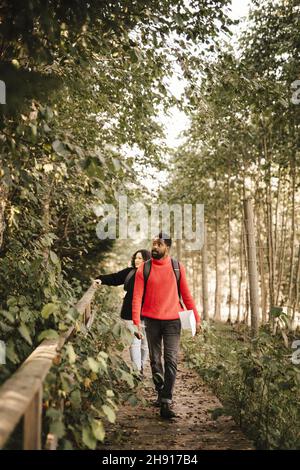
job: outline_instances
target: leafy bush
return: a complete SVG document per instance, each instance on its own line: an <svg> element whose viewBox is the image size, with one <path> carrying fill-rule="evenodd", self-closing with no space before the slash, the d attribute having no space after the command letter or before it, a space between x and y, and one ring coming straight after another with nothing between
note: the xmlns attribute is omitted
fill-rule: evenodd
<svg viewBox="0 0 300 470"><path fill-rule="evenodd" d="M299 405L300 395L300 368L291 362L291 351L287 350L282 343L282 338L271 336L267 329L262 329L255 342L226 325L207 327L204 334L195 340L189 337L185 336L183 340L183 346L189 366L197 370L200 375L210 386L223 403L224 407L222 413L232 415L246 433L255 443L258 449L300 449L300 409Z"/></svg>
<svg viewBox="0 0 300 470"><path fill-rule="evenodd" d="M48 424L46 428L46 432L54 433L60 438L59 447L64 449L81 448L95 449L98 441L102 442L105 437L105 426L115 422L120 401L127 400L136 401L135 388L138 383L137 377L131 367L127 365L122 356L122 352L131 340L131 333L123 325L117 314L113 315L111 311L118 311L119 306L112 302L112 295L108 298L100 292L96 307L97 314L91 331L80 331L72 342L66 344L55 368L48 374L45 391L45 412Z"/></svg>
<svg viewBox="0 0 300 470"><path fill-rule="evenodd" d="M44 445L48 433L54 434L58 439L58 449L95 449L98 442L104 442L106 427L115 422L117 415L119 403L128 400L134 405L138 400L136 393L139 383L138 376L135 370L124 361L123 354L124 349L130 344L132 336L119 317L119 303L112 291L108 294L100 289L97 294L93 308L96 314L92 328L88 330L82 325L75 336L63 347L60 355L56 358L44 384L43 409L43 432L42 441ZM19 426L5 447L11 449L22 448L22 430ZM27 354L31 353L30 346L21 336L20 345L25 342L28 346ZM6 368L8 375L12 364L11 355Z"/></svg>

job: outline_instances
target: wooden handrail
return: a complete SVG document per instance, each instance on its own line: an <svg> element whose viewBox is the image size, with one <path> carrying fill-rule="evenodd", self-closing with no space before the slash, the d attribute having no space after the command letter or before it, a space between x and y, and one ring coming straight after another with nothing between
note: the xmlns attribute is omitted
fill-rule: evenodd
<svg viewBox="0 0 300 470"><path fill-rule="evenodd" d="M42 397L43 383L52 365L54 360L65 343L75 330L75 326L71 326L65 333L55 340L44 340L30 355L22 364L14 374L4 383L0 389L0 449L3 447L14 430L22 416L24 416L24 449L41 449L41 427L42 405ZM83 317L83 321L88 329L91 327L94 317L91 313L91 304L97 287L91 286L75 306L75 307Z"/></svg>

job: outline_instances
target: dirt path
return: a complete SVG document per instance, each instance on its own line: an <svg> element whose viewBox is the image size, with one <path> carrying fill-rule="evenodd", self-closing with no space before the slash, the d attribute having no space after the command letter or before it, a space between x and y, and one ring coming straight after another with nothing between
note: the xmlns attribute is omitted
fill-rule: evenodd
<svg viewBox="0 0 300 470"><path fill-rule="evenodd" d="M160 418L158 408L153 407L152 402L156 397L152 383L150 369L146 369L146 377L140 389L141 396L145 399L145 404L140 404L134 407L127 404L119 410L117 423L111 427L107 433L106 441L100 448L108 450L140 450L224 450L228 449L237 450L253 449L253 446L236 425L231 417L220 416L216 421L211 418L211 410L222 406L218 399L214 396L208 387L202 382L197 373L186 368L181 356L178 368L178 373L174 397L174 410L178 416L172 421L165 421Z"/></svg>

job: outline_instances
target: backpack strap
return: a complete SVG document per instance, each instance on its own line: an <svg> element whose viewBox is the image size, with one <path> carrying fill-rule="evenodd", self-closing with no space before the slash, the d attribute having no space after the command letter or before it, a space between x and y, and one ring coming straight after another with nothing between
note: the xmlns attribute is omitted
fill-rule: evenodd
<svg viewBox="0 0 300 470"><path fill-rule="evenodd" d="M151 259L150 259L146 261L145 260L143 268L144 286L144 290L142 300L142 305L143 305L145 297L146 289L147 282L150 275L150 274L152 263Z"/></svg>
<svg viewBox="0 0 300 470"><path fill-rule="evenodd" d="M134 268L130 270L125 279L124 284L124 290L127 291L128 289L128 285L130 280L134 275L136 271L136 269Z"/></svg>
<svg viewBox="0 0 300 470"><path fill-rule="evenodd" d="M181 273L180 270L180 264L178 260L173 258L171 258L171 261L174 273L176 278L177 286L179 301L183 309L182 299L181 301L180 284Z"/></svg>
<svg viewBox="0 0 300 470"><path fill-rule="evenodd" d="M180 296L180 268L178 260L171 258L172 267L176 278L178 292L179 298Z"/></svg>

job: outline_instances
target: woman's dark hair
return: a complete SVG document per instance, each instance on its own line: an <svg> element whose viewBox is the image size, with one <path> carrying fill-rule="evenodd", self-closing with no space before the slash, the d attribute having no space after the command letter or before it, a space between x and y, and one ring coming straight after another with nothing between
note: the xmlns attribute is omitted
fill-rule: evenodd
<svg viewBox="0 0 300 470"><path fill-rule="evenodd" d="M139 250L138 250L132 255L131 262L132 267L135 268L135 258L138 253L141 253L143 260L146 261L150 259L151 257L151 253L147 250L141 249Z"/></svg>

